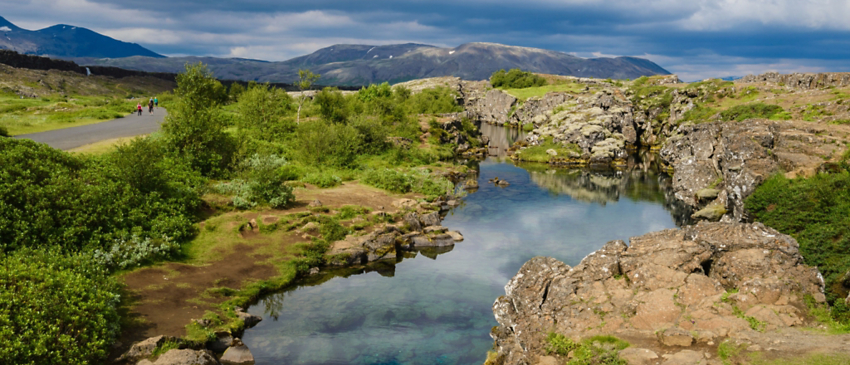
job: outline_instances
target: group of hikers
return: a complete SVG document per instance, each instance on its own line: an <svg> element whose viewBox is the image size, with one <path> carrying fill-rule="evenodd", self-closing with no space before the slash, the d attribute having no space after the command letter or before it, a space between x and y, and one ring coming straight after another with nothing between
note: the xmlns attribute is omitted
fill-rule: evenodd
<svg viewBox="0 0 850 365"><path fill-rule="evenodd" d="M154 108L159 106L158 105L158 97L154 97L149 100L148 104L149 114L153 114ZM138 113L138 117L142 115L142 106L141 102L139 102L136 108Z"/></svg>

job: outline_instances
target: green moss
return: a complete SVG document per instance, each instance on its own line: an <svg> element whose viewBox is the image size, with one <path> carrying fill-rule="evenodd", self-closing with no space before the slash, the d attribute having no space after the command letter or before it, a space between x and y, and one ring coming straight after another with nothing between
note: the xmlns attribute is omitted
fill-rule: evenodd
<svg viewBox="0 0 850 365"><path fill-rule="evenodd" d="M784 111L781 106L761 103L751 103L736 106L721 112L720 115L720 120L727 121L741 121L754 118L770 118Z"/></svg>

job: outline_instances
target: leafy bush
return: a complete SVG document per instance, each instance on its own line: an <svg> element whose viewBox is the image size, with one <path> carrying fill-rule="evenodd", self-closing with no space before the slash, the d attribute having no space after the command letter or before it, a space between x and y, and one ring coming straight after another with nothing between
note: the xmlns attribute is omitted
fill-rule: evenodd
<svg viewBox="0 0 850 365"><path fill-rule="evenodd" d="M350 166L359 153L362 142L361 136L357 129L351 125L322 121L302 122L298 127L296 140L298 144L296 153L300 161L307 165L320 166L345 167Z"/></svg>
<svg viewBox="0 0 850 365"><path fill-rule="evenodd" d="M409 106L410 112L416 114L435 114L459 112L463 109L458 103L458 96L450 89L446 87L435 87L437 88L426 89L409 97L405 103Z"/></svg>
<svg viewBox="0 0 850 365"><path fill-rule="evenodd" d="M0 364L99 364L110 351L112 342L119 331L118 296L118 287L114 279L108 276L104 268L91 261L86 255L74 255L68 256L51 251L24 249L11 254L0 254L4 270L0 271L0 334L4 339L0 344Z"/></svg>
<svg viewBox="0 0 850 365"><path fill-rule="evenodd" d="M161 127L170 148L189 160L192 165L205 176L221 176L227 172L236 148L236 141L223 130L230 124L230 119L220 107L227 98L224 87L213 76L204 64L191 65L187 64L185 72L178 75L176 94L179 98L169 109L169 114Z"/></svg>
<svg viewBox="0 0 850 365"><path fill-rule="evenodd" d="M93 259L96 264L111 270L132 268L147 262L169 258L179 250L179 245L167 237L161 239L141 238L135 235L128 239L115 240L112 246L107 250L95 249L93 252Z"/></svg>
<svg viewBox="0 0 850 365"><path fill-rule="evenodd" d="M315 185L322 188L327 188L336 186L340 184L342 180L339 176L332 171L323 171L316 173L309 173L304 176L301 180L302 182Z"/></svg>
<svg viewBox="0 0 850 365"><path fill-rule="evenodd" d="M236 179L216 185L216 189L220 194L233 195L232 202L237 209L248 209L261 204L267 204L274 208L282 208L295 199L291 187L285 184L292 175L287 163L283 157L275 155L261 156L256 154L242 163L243 170L242 175L245 179Z"/></svg>
<svg viewBox="0 0 850 365"><path fill-rule="evenodd" d="M775 115L784 112L783 108L777 105L770 105L762 103L752 103L750 104L744 104L733 107L720 113L721 120L728 121L741 121L754 118L770 118Z"/></svg>
<svg viewBox="0 0 850 365"><path fill-rule="evenodd" d="M334 88L327 87L314 95L314 103L318 105L319 107L320 114L324 120L335 123L343 123L349 118L349 109L345 98L340 91Z"/></svg>
<svg viewBox="0 0 850 365"><path fill-rule="evenodd" d="M498 88L525 88L546 85L546 80L542 77L529 72L524 72L517 68L506 72L504 69L495 72L491 75L490 82L493 87Z"/></svg>
<svg viewBox="0 0 850 365"><path fill-rule="evenodd" d="M240 116L238 124L240 132L243 136L269 141L279 141L295 131L296 124L291 115L294 111L293 100L284 90L263 85L259 85L246 91L239 96L239 108ZM232 85L239 85L237 82Z"/></svg>
<svg viewBox="0 0 850 365"><path fill-rule="evenodd" d="M8 130L3 126L0 126L0 137L10 137Z"/></svg>
<svg viewBox="0 0 850 365"><path fill-rule="evenodd" d="M790 180L781 175L772 177L759 186L745 202L746 208L752 215L754 219L793 237L799 242L801 252L807 264L818 267L825 280L828 302L833 304L832 315L840 323L850 323L850 311L844 303L848 288L844 287L841 282L842 276L850 270L850 172L843 171L835 174L820 174L808 179L801 178Z"/></svg>
<svg viewBox="0 0 850 365"><path fill-rule="evenodd" d="M374 169L364 172L362 180L365 184L398 193L416 192L429 196L438 196L445 195L452 192L455 185L445 178L432 177L427 170L419 169L409 173L402 172L390 169Z"/></svg>
<svg viewBox="0 0 850 365"><path fill-rule="evenodd" d="M0 139L0 207L0 251L10 251L25 247L42 247L59 246L71 250L91 248L104 248L115 240L137 235L141 237L168 237L179 242L194 234L192 218L198 200L190 172L181 171L178 163L158 161L152 158L121 155L113 158L83 159L28 140ZM127 170L118 165L123 161L151 161L145 168L167 177L157 177L145 174L127 176ZM150 187L135 186L131 181L138 176L153 182Z"/></svg>

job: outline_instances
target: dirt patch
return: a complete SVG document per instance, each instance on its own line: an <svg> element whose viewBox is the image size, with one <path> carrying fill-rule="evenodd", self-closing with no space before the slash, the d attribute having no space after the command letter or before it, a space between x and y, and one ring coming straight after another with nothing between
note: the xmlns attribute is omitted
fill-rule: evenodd
<svg viewBox="0 0 850 365"><path fill-rule="evenodd" d="M214 253L212 261L197 265L181 263L168 263L127 273L120 278L126 285L126 299L131 308L125 316L132 325L124 331L113 353L113 359L128 349L131 344L157 335L186 336L185 326L193 320L202 318L207 310L214 310L224 299L205 296L205 291L210 288L223 287L240 289L246 281L270 279L280 274L270 262L281 257L265 254L272 252L286 252L294 246L308 240L296 234L279 232L268 236L254 230L246 229L236 233L237 245L208 243L207 253ZM333 208L348 205L357 205L380 211L393 212L398 209L391 204L400 198L419 198L416 194L396 195L354 182L347 182L335 188L321 189L309 185L305 188L296 189L296 202L288 209L257 212L232 212L210 218L215 219L232 216L237 218L228 221L218 228L230 232L251 219L256 219L268 224L279 221L281 216L307 210L310 202L319 199L326 207ZM208 225L205 221L198 224L203 229Z"/></svg>
<svg viewBox="0 0 850 365"><path fill-rule="evenodd" d="M346 205L357 205L369 208L374 211L394 212L398 209L391 204L398 199L405 198L416 199L421 197L421 195L412 193L401 195L392 194L382 190L361 184L355 180L351 182L346 182L339 186L331 189L321 189L308 184L306 188L300 188L295 190L296 200L296 207L286 212L294 212L307 210L307 204L315 200L319 200L324 206L331 207L340 207Z"/></svg>
<svg viewBox="0 0 850 365"><path fill-rule="evenodd" d="M132 311L133 316L144 323L137 328L129 329L121 340L122 343L129 343L158 335L181 336L185 335L185 326L193 319L199 319L218 301L214 298L206 298L199 300L206 289L223 286L234 287L249 279L267 279L277 275L277 271L273 266L261 263L269 256L252 254L256 248L246 245L239 245L233 253L228 255L222 261L200 266L175 263L169 263L161 266L139 270L123 276L128 292L137 304Z"/></svg>

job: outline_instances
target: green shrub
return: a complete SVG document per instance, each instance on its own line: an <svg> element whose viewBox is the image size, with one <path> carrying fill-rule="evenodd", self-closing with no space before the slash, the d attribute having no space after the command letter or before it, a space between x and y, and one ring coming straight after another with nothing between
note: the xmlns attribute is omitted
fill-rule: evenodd
<svg viewBox="0 0 850 365"><path fill-rule="evenodd" d="M94 159L79 158L58 150L28 140L0 139L0 208L0 250L7 252L25 247L42 247L59 246L71 250L94 248L104 249L115 241L137 235L144 238L168 238L178 243L194 235L193 215L199 201L195 183L202 180L193 177L191 170L184 171L176 161L135 154L132 146L122 154ZM132 168L120 165L129 161L148 161L145 167L139 174L131 175ZM132 182L135 178L149 182L151 186L142 186Z"/></svg>
<svg viewBox="0 0 850 365"><path fill-rule="evenodd" d="M419 169L407 173L391 169L372 169L364 172L362 178L363 183L383 189L398 193L403 193L414 192L423 194L430 197L446 195L452 192L454 188L454 184L449 180L432 176L427 170Z"/></svg>
<svg viewBox="0 0 850 365"><path fill-rule="evenodd" d="M572 352L570 360L565 364L570 365L628 365L627 361L619 358L619 351L628 347L629 343L612 336L596 336L582 340L579 344L575 342L563 335L555 333L549 333L546 340L547 342L546 349L548 353L566 356Z"/></svg>
<svg viewBox="0 0 850 365"><path fill-rule="evenodd" d="M177 76L177 88L175 92L178 98L169 108L169 113L162 127L163 132L169 147L190 161L191 165L205 176L223 176L228 170L237 147L236 142L224 129L230 125L231 120L223 111L221 107L227 96L222 85L203 64L192 65L186 64L186 71Z"/></svg>
<svg viewBox="0 0 850 365"><path fill-rule="evenodd" d="M493 87L498 88L507 88L509 89L534 87L546 85L546 80L542 77L529 72L522 71L516 68L506 72L504 69L495 72L491 75L490 82Z"/></svg>
<svg viewBox="0 0 850 365"><path fill-rule="evenodd" d="M323 171L316 173L309 173L304 176L301 180L302 182L315 185L322 188L328 188L336 186L341 184L342 180L339 176L332 171Z"/></svg>
<svg viewBox="0 0 850 365"><path fill-rule="evenodd" d="M840 282L843 275L850 270L850 172L843 171L835 174L819 174L811 178L788 179L781 175L773 176L759 186L745 202L746 209L751 213L754 219L793 237L799 242L801 252L807 265L817 266L825 280L828 302L833 304L832 315L838 323L850 324L850 312L843 302L847 292Z"/></svg>
<svg viewBox="0 0 850 365"><path fill-rule="evenodd" d="M720 113L720 119L724 121L741 121L754 118L770 118L777 114L781 113L784 111L781 106L761 103L752 103L748 104L744 104L733 107Z"/></svg>
<svg viewBox="0 0 850 365"><path fill-rule="evenodd" d="M0 126L0 137L10 137L8 130L3 126Z"/></svg>
<svg viewBox="0 0 850 365"><path fill-rule="evenodd" d="M546 341L547 341L546 349L547 353L552 354L557 354L563 356L567 356L571 351L575 350L579 346L575 342L563 335L552 332L550 332L547 337Z"/></svg>
<svg viewBox="0 0 850 365"><path fill-rule="evenodd" d="M126 269L138 266L142 264L155 261L161 259L166 259L171 257L179 251L179 245L168 238L159 239L143 238L134 235L128 239L121 239L115 240L110 248L102 250L97 248L93 252L93 259L95 263L110 270Z"/></svg>
<svg viewBox="0 0 850 365"><path fill-rule="evenodd" d="M265 85L260 85L246 91L239 96L238 108L240 113L240 118L237 118L240 132L244 138L248 137L268 141L281 141L294 132L296 125L292 114L294 114L293 99L283 90ZM232 85L240 85L236 83Z"/></svg>
<svg viewBox="0 0 850 365"><path fill-rule="evenodd" d="M698 105L693 108L685 113L680 123L684 123L688 122L699 123L711 121L712 118L717 114L717 110L712 108L700 105Z"/></svg>
<svg viewBox="0 0 850 365"><path fill-rule="evenodd" d="M84 255L65 256L52 251L24 249L11 254L0 254L4 270L0 270L0 334L4 339L0 344L0 364L99 364L106 357L119 330L118 287L114 279L108 276L104 268L97 265Z"/></svg>
<svg viewBox="0 0 850 365"><path fill-rule="evenodd" d="M336 123L343 123L348 119L350 112L345 98L340 91L334 88L327 87L325 88L314 96L314 103L319 106L319 110L320 114L325 121Z"/></svg>
<svg viewBox="0 0 850 365"><path fill-rule="evenodd" d="M435 114L459 112L463 109L458 103L458 96L450 89L446 87L438 87L423 90L409 97L406 102L412 114Z"/></svg>
<svg viewBox="0 0 850 365"><path fill-rule="evenodd" d="M351 125L322 121L303 122L298 126L296 139L298 144L296 153L299 160L306 165L319 166L346 167L350 165L359 154L363 140L357 129Z"/></svg>

